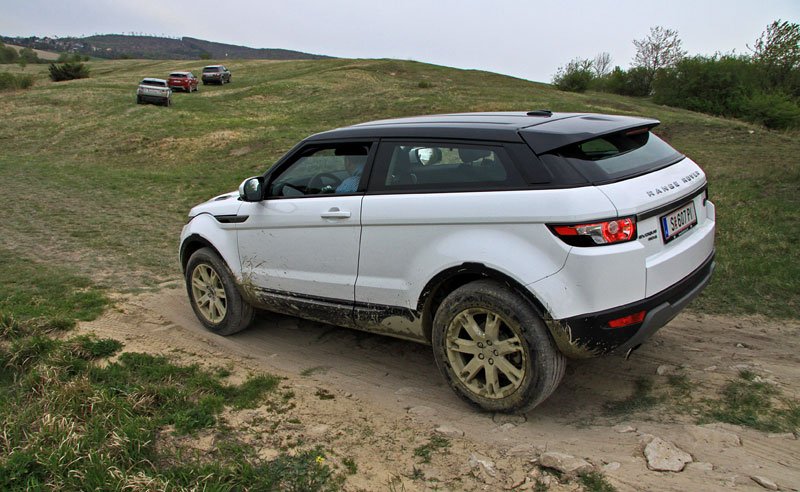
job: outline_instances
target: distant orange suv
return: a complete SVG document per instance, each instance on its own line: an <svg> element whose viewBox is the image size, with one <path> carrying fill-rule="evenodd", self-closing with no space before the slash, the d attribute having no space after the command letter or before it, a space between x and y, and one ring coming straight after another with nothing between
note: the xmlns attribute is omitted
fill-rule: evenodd
<svg viewBox="0 0 800 492"><path fill-rule="evenodd" d="M168 80L169 87L173 90L177 90L179 89L187 92L198 91L198 78L191 72L179 71L170 73Z"/></svg>

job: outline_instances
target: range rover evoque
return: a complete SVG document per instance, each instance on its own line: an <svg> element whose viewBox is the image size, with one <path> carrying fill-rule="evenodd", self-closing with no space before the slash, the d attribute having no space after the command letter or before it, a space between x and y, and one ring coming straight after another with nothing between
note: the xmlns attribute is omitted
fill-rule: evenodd
<svg viewBox="0 0 800 492"><path fill-rule="evenodd" d="M200 321L212 332L228 336L250 326L256 308L431 344L438 369L459 395L487 411L524 412L545 400L561 381L567 359L629 353L677 315L709 283L714 267L715 206L708 198L706 176L699 166L651 132L658 120L635 117L541 111L452 114L373 121L306 137L261 176L245 179L237 192L221 195L193 208L181 235L180 256L190 302Z"/></svg>

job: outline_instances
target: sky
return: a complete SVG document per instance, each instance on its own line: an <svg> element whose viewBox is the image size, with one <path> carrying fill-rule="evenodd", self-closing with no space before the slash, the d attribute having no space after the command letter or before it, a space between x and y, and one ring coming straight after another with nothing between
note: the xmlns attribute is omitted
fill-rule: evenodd
<svg viewBox="0 0 800 492"><path fill-rule="evenodd" d="M0 36L80 36L96 34L131 33L176 37L186 36L256 48L280 48L347 58L397 58L462 68L485 70L548 83L558 68L574 57L591 58L602 52L610 53L614 64L628 69L635 52L632 40L646 37L651 26L661 26L676 30L688 54L745 53L770 22L779 19L800 23L800 0L677 0L657 1L549 0L265 0L259 1L215 0L0 0Z"/></svg>

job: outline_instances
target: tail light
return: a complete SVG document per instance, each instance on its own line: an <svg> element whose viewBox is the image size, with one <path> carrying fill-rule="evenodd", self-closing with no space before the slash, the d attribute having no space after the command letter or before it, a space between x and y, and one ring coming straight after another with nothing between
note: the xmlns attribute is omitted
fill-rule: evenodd
<svg viewBox="0 0 800 492"><path fill-rule="evenodd" d="M647 311L641 311L639 312L622 317L611 320L607 323L610 328L620 328L643 322Z"/></svg>
<svg viewBox="0 0 800 492"><path fill-rule="evenodd" d="M554 225L550 225L549 227L553 233L566 243L573 246L592 246L613 244L630 241L636 239L636 224L634 218L630 217L606 221L580 224Z"/></svg>

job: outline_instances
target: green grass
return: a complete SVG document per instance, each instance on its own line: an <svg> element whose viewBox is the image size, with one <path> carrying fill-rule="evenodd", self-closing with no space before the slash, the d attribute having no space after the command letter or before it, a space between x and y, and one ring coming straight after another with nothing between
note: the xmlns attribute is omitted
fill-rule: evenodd
<svg viewBox="0 0 800 492"><path fill-rule="evenodd" d="M450 442L447 438L437 435L430 436L429 442L414 449L414 456L419 457L422 463L430 463L433 453L438 451L445 450L451 446Z"/></svg>
<svg viewBox="0 0 800 492"><path fill-rule="evenodd" d="M21 218L0 223L0 248L8 254L37 258L41 266L71 264L80 273L116 290L137 289L177 278L179 271L176 252L178 235L190 206L220 193L235 189L243 178L263 172L297 141L314 132L373 119L438 112L549 109L645 115L663 120L656 131L703 166L710 178L710 196L718 206L718 269L712 284L693 307L711 313L755 314L795 318L800 310L800 257L791 240L799 233L800 132L773 132L748 124L655 105L648 100L596 93L568 94L546 85L475 70L460 70L408 61L339 59L311 61L231 61L235 83L223 86L202 86L199 94L176 94L174 108L134 104L135 85L143 76L162 76L175 69L199 70L206 61L155 61L130 60L90 62L91 78L58 83L47 81L46 66L29 66L26 70L37 82L31 89L0 100L4 121L0 128L0 179L4 184L5 216ZM19 74L17 66L3 66L0 70Z"/></svg>
<svg viewBox="0 0 800 492"><path fill-rule="evenodd" d="M634 389L631 395L625 399L606 402L604 405L604 413L608 416L621 416L645 410L651 408L660 402L662 398L653 395L653 379L641 377L635 380L635 384Z"/></svg>
<svg viewBox="0 0 800 492"><path fill-rule="evenodd" d="M722 389L720 398L703 400L705 407L702 417L703 421L719 421L748 427L767 432L790 432L797 433L800 429L800 401L786 397L782 393L779 388L761 380L753 373L749 371L741 371L738 378L731 381Z"/></svg>
<svg viewBox="0 0 800 492"><path fill-rule="evenodd" d="M266 462L257 458L257 452L219 419L224 408L254 408L269 400L283 398L277 391L279 379L268 375L253 376L238 386L224 383L219 372L175 364L167 358L138 353L120 353L121 342L84 335L70 338L49 336L65 327L64 323L51 326L34 319L20 322L8 314L2 318L0 346L0 490L120 490L124 489L171 490L201 489L208 490L255 490L338 491L345 477L327 464L323 449L301 449ZM215 447L204 456L170 441L171 436L192 435L202 430L216 434ZM116 359L99 365L94 362L117 354ZM348 471L356 469L354 462L345 462Z"/></svg>
<svg viewBox="0 0 800 492"><path fill-rule="evenodd" d="M778 385L768 382L750 371L740 371L736 378L726 383L719 391L718 395L709 396L708 392L695 391L697 385L682 373L668 375L664 384L655 385L651 378L640 378L636 380L634 390L630 396L624 399L605 402L604 413L607 417L623 417L655 407L676 414L691 415L698 423L721 422L748 427L765 432L800 432L800 401L784 394Z"/></svg>
<svg viewBox="0 0 800 492"><path fill-rule="evenodd" d="M615 492L616 489L612 486L602 474L602 473L594 471L580 474L578 478L579 483L581 484L586 492Z"/></svg>
<svg viewBox="0 0 800 492"><path fill-rule="evenodd" d="M75 274L72 268L56 264L52 264L12 252L0 246L0 313L11 313L20 318L30 318L39 317L90 320L100 314L108 302L102 290L94 287L90 280Z"/></svg>
<svg viewBox="0 0 800 492"><path fill-rule="evenodd" d="M226 369L175 365L169 358L137 353L119 353L123 345L116 340L84 335L68 337L77 317L89 320L100 314L107 301L102 292L67 265L44 265L0 248L0 438L0 490L240 490L245 489L315 491L339 490L344 477L327 463L322 449L299 449L290 456L284 453L271 461L259 460L254 449L220 419L222 411L266 406L265 419L274 418L291 408L288 392L278 393L279 379L267 374L253 376L236 386L222 380L231 373ZM205 456L174 441L176 436L193 435L201 431L215 433L215 448ZM95 362L111 357L116 358L101 365Z"/></svg>

